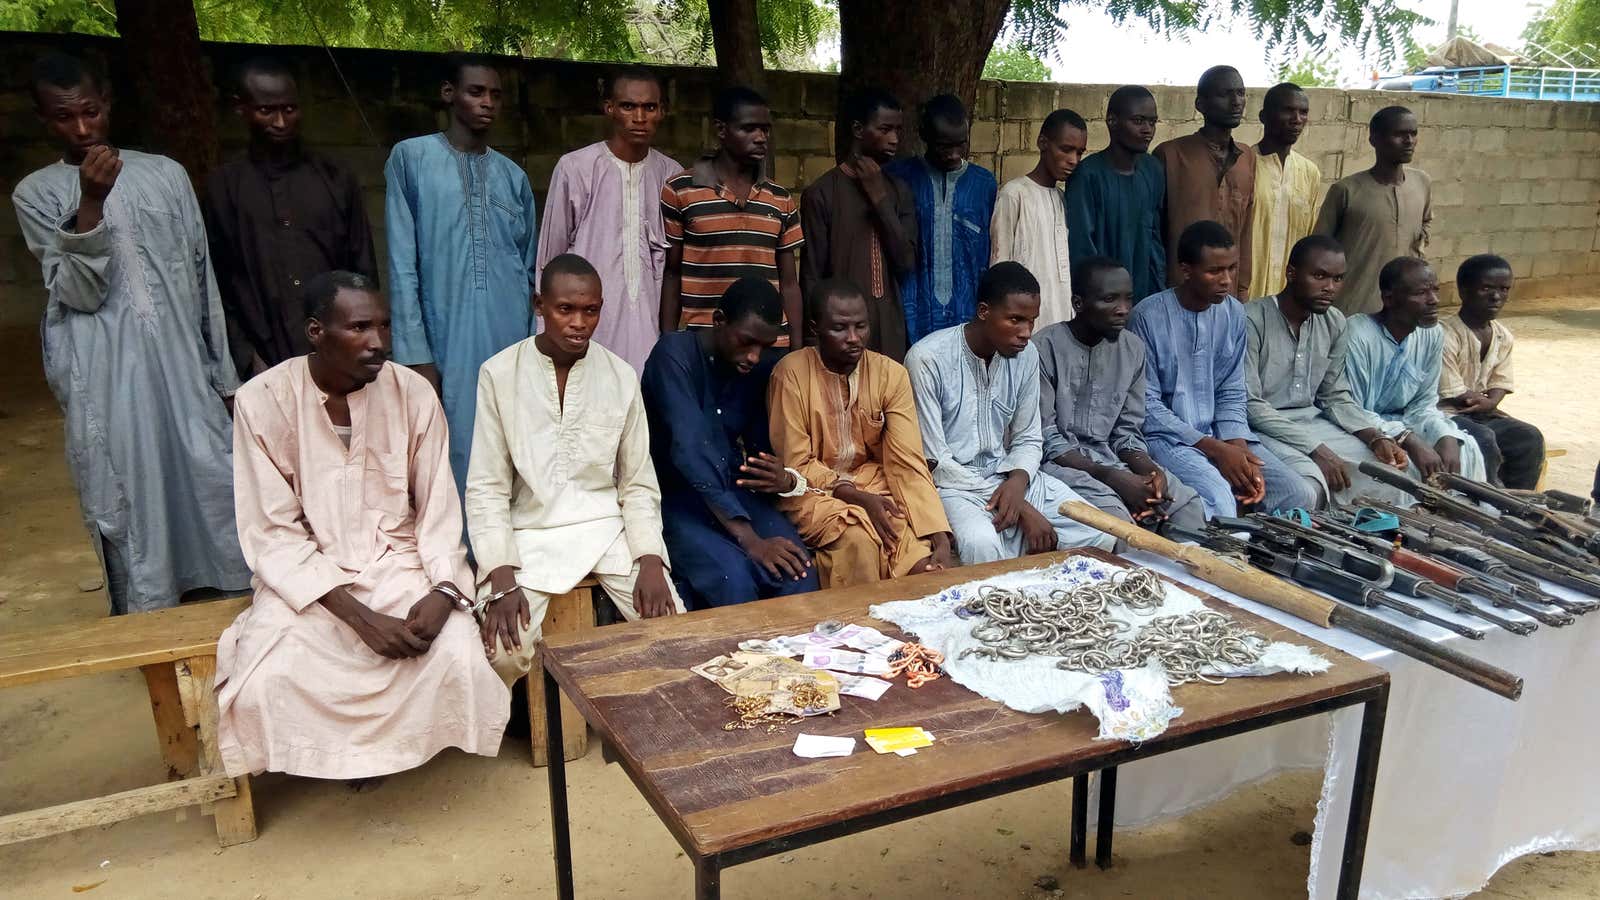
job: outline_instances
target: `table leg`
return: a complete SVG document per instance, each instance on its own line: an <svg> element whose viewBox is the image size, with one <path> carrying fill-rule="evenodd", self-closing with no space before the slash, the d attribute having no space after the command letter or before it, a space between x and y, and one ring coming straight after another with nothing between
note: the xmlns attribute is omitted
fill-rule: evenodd
<svg viewBox="0 0 1600 900"><path fill-rule="evenodd" d="M720 900L720 879L721 867L716 857L710 856L695 859L696 889L696 900Z"/></svg>
<svg viewBox="0 0 1600 900"><path fill-rule="evenodd" d="M1088 773L1075 775L1072 782L1071 825L1069 848L1069 862L1075 868L1086 868L1086 844Z"/></svg>
<svg viewBox="0 0 1600 900"><path fill-rule="evenodd" d="M1355 767L1349 817L1343 850L1337 896L1341 900L1354 900L1358 896L1371 811L1375 790L1381 745L1386 716L1389 687L1385 684L1374 699L1364 704Z"/></svg>
<svg viewBox="0 0 1600 900"><path fill-rule="evenodd" d="M1095 862L1098 868L1105 869L1110 868L1111 864L1117 767L1113 766L1100 770L1100 785Z"/></svg>
<svg viewBox="0 0 1600 900"><path fill-rule="evenodd" d="M547 771L554 861L556 872L557 897L561 900L574 900L574 885L570 839L570 828L565 773L565 757L562 751L562 720L559 685L549 671L543 673L544 685L544 708L548 756Z"/></svg>

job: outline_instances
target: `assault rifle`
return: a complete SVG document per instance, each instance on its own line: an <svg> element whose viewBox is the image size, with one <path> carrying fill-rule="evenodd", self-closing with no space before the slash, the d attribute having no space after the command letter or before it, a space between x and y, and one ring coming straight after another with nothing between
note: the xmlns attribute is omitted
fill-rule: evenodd
<svg viewBox="0 0 1600 900"><path fill-rule="evenodd" d="M1458 474L1440 473L1434 476L1435 482L1442 487L1460 493L1473 500L1496 508L1503 514L1526 522L1559 540L1578 547L1592 556L1594 552L1588 545L1598 532L1595 526L1573 522L1542 506L1485 483L1472 480Z"/></svg>

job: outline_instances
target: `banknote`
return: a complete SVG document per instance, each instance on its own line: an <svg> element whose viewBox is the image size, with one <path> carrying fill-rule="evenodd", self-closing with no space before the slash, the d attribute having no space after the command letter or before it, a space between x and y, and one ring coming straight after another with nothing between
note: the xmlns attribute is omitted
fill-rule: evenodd
<svg viewBox="0 0 1600 900"><path fill-rule="evenodd" d="M838 674L834 675L839 684L840 694L861 697L876 701L892 686L892 682L865 675Z"/></svg>
<svg viewBox="0 0 1600 900"><path fill-rule="evenodd" d="M804 666L815 669L828 669L846 673L876 675L891 675L891 668L885 657L846 650L834 649L811 649L806 652L802 661Z"/></svg>
<svg viewBox="0 0 1600 900"><path fill-rule="evenodd" d="M871 627L851 624L839 631L833 636L843 641L844 646L876 655L889 656L905 644L905 642L888 636Z"/></svg>
<svg viewBox="0 0 1600 900"><path fill-rule="evenodd" d="M733 654L720 656L691 668L692 672L710 680L729 693L738 696L767 696L772 711L803 715L815 715L835 711L840 708L838 681L832 673L809 668L785 657L740 651ZM793 703L792 690L800 684L813 684L822 690L826 701L820 706L802 708Z"/></svg>

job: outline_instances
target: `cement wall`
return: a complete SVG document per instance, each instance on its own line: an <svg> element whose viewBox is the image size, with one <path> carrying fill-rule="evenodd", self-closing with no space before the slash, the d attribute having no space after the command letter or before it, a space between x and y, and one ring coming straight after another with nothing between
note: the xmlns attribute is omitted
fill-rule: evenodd
<svg viewBox="0 0 1600 900"><path fill-rule="evenodd" d="M1317 89L1311 91L1312 121L1298 148L1320 166L1325 185L1371 164L1365 124L1375 110L1397 102L1418 111L1422 125L1417 161L1433 178L1433 241L1428 253L1447 282L1463 257L1490 250L1510 258L1519 276L1518 299L1583 293L1600 268L1597 238L1600 179L1600 105ZM368 209L382 241L382 166L393 142L438 128L436 55L370 50L335 50L334 55L362 109L358 110L320 47L274 47L299 68L308 144L355 167L366 190ZM598 80L606 66L558 60L505 60L506 105L491 137L496 148L523 163L540 198L560 154L604 136L606 122L598 112ZM1034 164L1033 142L1042 119L1058 106L1076 109L1091 121L1090 148L1099 150L1107 141L1099 119L1112 86L985 82L980 85L972 135L972 157L1005 179L1024 173ZM99 54L116 76L121 54L117 40L0 32L0 71L8 86L0 95L0 186L8 195L19 178L55 157L32 110L26 75L31 59L48 47ZM773 72L768 93L775 113L773 175L779 183L802 186L832 166L831 140L836 101L833 75ZM661 132L660 147L685 162L712 143L709 109L716 71L683 67L669 71L670 115ZM21 240L13 215L0 215L0 323L34 322L42 306L38 267ZM1158 87L1158 141L1199 127L1190 88ZM214 74L265 48L208 43ZM130 101L116 107L114 139L131 144L138 111ZM243 147L245 131L230 111L224 110L222 137L228 157ZM1241 139L1258 140L1259 124L1241 128Z"/></svg>

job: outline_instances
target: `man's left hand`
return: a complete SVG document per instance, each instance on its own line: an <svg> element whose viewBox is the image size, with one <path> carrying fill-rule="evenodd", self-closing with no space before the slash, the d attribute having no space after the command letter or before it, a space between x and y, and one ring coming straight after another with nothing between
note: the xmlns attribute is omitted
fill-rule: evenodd
<svg viewBox="0 0 1600 900"><path fill-rule="evenodd" d="M659 556L651 555L640 558L640 570L634 586L634 596L635 608L642 618L653 618L674 615L677 611L667 579L663 562Z"/></svg>
<svg viewBox="0 0 1600 900"><path fill-rule="evenodd" d="M775 456L764 451L746 458L745 464L740 467L741 477L735 480L736 485L754 492L774 494L784 493L793 489L797 483L793 474L789 472Z"/></svg>
<svg viewBox="0 0 1600 900"><path fill-rule="evenodd" d="M1461 464L1460 441L1452 437L1445 437L1436 442L1435 449L1440 461L1442 470L1452 474L1461 474Z"/></svg>
<svg viewBox="0 0 1600 900"><path fill-rule="evenodd" d="M418 601L410 608L405 620L407 626L418 638L431 643L441 631L454 605L449 597L438 591L433 591Z"/></svg>
<svg viewBox="0 0 1600 900"><path fill-rule="evenodd" d="M1058 543L1058 537L1054 528L1041 512L1025 503L1018 524L1024 539L1024 553L1033 554L1054 551Z"/></svg>
<svg viewBox="0 0 1600 900"><path fill-rule="evenodd" d="M992 514L994 527L997 532L1002 532L1017 525L1025 509L1031 508L1026 500L1026 494L1028 479L1013 472L1007 476L1000 486L995 489L986 507Z"/></svg>
<svg viewBox="0 0 1600 900"><path fill-rule="evenodd" d="M856 157L840 165L840 170L859 184L871 203L876 204L882 202L889 194L889 185L880 165L873 159L866 157Z"/></svg>

